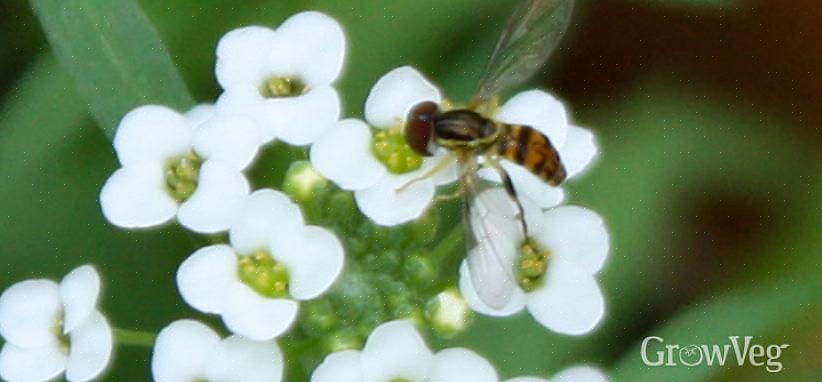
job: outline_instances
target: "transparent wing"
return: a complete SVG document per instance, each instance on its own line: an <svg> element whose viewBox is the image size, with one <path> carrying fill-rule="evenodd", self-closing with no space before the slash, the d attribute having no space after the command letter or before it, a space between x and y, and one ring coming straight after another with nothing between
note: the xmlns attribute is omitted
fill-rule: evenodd
<svg viewBox="0 0 822 382"><path fill-rule="evenodd" d="M486 101L504 89L522 83L536 73L557 46L569 24L574 0L524 0L509 18L506 28L497 43L472 101L476 103Z"/></svg>
<svg viewBox="0 0 822 382"><path fill-rule="evenodd" d="M474 158L470 162L461 164L461 177L465 206L467 262L473 286L481 300L492 309L503 309L512 297L516 283L514 275L514 264L523 236L522 226L519 219L519 211L515 203L503 188L498 184L484 180L477 175L479 166Z"/></svg>

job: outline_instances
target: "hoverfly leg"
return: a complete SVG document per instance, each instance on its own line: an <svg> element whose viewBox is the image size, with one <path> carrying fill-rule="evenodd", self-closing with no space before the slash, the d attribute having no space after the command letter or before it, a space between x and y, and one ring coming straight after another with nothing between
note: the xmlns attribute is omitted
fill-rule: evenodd
<svg viewBox="0 0 822 382"><path fill-rule="evenodd" d="M519 219L522 226L524 236L528 238L528 229L525 217L525 211L516 193L516 191L510 178L507 172L496 159L486 157L486 161L489 165L491 167L497 171L502 181L503 186L507 193L515 203L519 212Z"/></svg>
<svg viewBox="0 0 822 382"><path fill-rule="evenodd" d="M433 167L422 175L414 178L410 180L395 190L395 193L400 193L404 191L414 184L418 182L432 177L446 169L450 165L453 163L456 158L453 154L449 154Z"/></svg>

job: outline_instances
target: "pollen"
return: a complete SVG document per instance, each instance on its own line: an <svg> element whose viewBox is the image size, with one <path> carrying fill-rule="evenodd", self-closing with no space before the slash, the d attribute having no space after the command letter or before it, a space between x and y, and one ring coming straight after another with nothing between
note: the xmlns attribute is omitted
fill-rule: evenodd
<svg viewBox="0 0 822 382"><path fill-rule="evenodd" d="M277 98L298 96L305 93L308 89L307 85L298 78L294 77L283 77L277 76L271 78L262 85L261 94L266 98Z"/></svg>
<svg viewBox="0 0 822 382"><path fill-rule="evenodd" d="M376 158L385 165L389 172L396 174L403 174L411 172L420 168L423 163L423 158L418 154L407 144L402 130L402 126L397 126L393 128L385 130L380 130L375 134L373 143L372 150Z"/></svg>
<svg viewBox="0 0 822 382"><path fill-rule="evenodd" d="M166 187L171 196L176 200L181 203L189 199L196 189L198 183L200 170L203 161L195 152L190 152L182 156L171 160L167 163L165 177Z"/></svg>
<svg viewBox="0 0 822 382"><path fill-rule="evenodd" d="M264 250L259 250L249 255L240 257L239 266L239 276L242 281L258 293L263 296L274 298L288 297L289 275L287 268L272 257L268 251Z"/></svg>
<svg viewBox="0 0 822 382"><path fill-rule="evenodd" d="M532 239L528 239L521 247L521 257L517 269L518 283L526 292L530 292L538 288L543 283L545 275L551 255L550 251L543 248Z"/></svg>

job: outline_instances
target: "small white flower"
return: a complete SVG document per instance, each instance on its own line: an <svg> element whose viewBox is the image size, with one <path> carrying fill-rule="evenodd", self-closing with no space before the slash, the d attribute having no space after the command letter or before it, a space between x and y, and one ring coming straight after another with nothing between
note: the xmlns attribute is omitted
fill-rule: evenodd
<svg viewBox="0 0 822 382"><path fill-rule="evenodd" d="M530 236L526 242L519 230L502 230L494 233L496 254L481 254L489 258L498 257L509 271L481 281L484 288L510 293L507 305L497 309L490 307L483 302L474 286L469 268L465 261L460 270L460 289L469 305L477 312L493 316L510 316L526 308L537 321L547 328L561 334L580 335L591 331L599 322L604 314L604 298L594 276L602 268L609 250L609 237L602 220L595 212L581 207L571 206L561 206L542 212L536 204L525 196L520 199L525 210ZM489 246L479 245L468 256L476 255L474 251L489 251ZM530 257L524 253L525 247L533 251ZM503 190L493 189L485 192L503 193Z"/></svg>
<svg viewBox="0 0 822 382"><path fill-rule="evenodd" d="M594 367L588 366L575 366L563 370L549 379L534 377L519 377L507 380L506 382L608 382L609 380L607 376L600 370Z"/></svg>
<svg viewBox="0 0 822 382"><path fill-rule="evenodd" d="M11 382L34 382L51 380L65 372L65 378L70 382L88 381L101 374L109 362L112 351L112 331L106 319L96 308L100 287L99 275L91 265L84 265L75 269L65 276L60 284L46 279L29 280L17 283L8 288L0 297L0 334L6 340L0 355L0 377Z"/></svg>
<svg viewBox="0 0 822 382"><path fill-rule="evenodd" d="M338 381L355 382L390 382L398 380L413 382L498 382L496 370L487 360L469 349L453 348L443 350L435 354L428 348L423 339L411 322L403 320L385 323L374 330L368 338L362 351L349 350L332 353L318 366L311 378L311 382L334 382Z"/></svg>
<svg viewBox="0 0 822 382"><path fill-rule="evenodd" d="M258 128L252 120L244 117L215 115L212 107L202 106L194 108L185 116L163 106L149 105L134 109L123 118L114 137L114 147L121 166L107 181L101 190L100 200L103 213L110 222L123 228L144 228L160 225L176 217L181 224L194 231L205 233L213 233L226 230L242 202L250 192L250 186L242 172L253 160L259 148Z"/></svg>
<svg viewBox="0 0 822 382"><path fill-rule="evenodd" d="M566 112L562 103L548 93L541 90L528 90L520 93L508 100L494 117L498 121L510 124L528 125L546 135L559 153L567 174L567 178L571 178L581 173L592 161L598 152L593 135L589 130L569 124ZM551 186L525 168L503 158L502 164L512 181L517 192L532 199L542 208L549 208L560 204L564 198L564 191L559 187ZM498 173L485 168L481 173L485 179L499 181Z"/></svg>
<svg viewBox="0 0 822 382"><path fill-rule="evenodd" d="M305 225L299 207L284 194L273 190L260 190L251 194L230 229L230 245L214 245L198 250L182 263L177 274L177 284L184 300L195 309L208 313L220 314L225 324L232 332L254 340L268 340L285 332L297 318L298 301L313 299L329 289L342 271L344 256L342 245L333 233L321 227Z"/></svg>
<svg viewBox="0 0 822 382"><path fill-rule="evenodd" d="M362 121L351 119L341 121L315 142L311 149L311 163L318 171L344 189L354 191L357 204L360 210L377 224L388 226L398 225L418 218L433 200L436 185L451 182L456 178L454 169L440 173L436 178L419 180L400 192L397 190L410 181L423 175L439 162L446 153L443 149L434 157L422 157L415 153L405 144L403 135L404 121L411 107L422 101L441 102L440 91L414 69L406 66L395 69L380 78L371 90L365 105L365 116L372 129ZM384 147L389 148L384 156L380 157L380 152Z"/></svg>
<svg viewBox="0 0 822 382"><path fill-rule="evenodd" d="M254 341L236 335L221 339L219 335L207 326L195 320L178 320L169 325L160 332L155 343L152 359L152 374L156 382L187 382L210 381L233 382L258 382L281 381L283 373L283 354L275 341Z"/></svg>
<svg viewBox="0 0 822 382"><path fill-rule="evenodd" d="M259 26L253 26L236 29L222 37L217 48L216 74L218 81L225 91L218 100L218 107L221 112L232 114L238 113L250 116L262 127L262 144L277 138L294 145L305 145L312 142L339 119L341 105L338 94L333 85L343 67L346 45L342 28L333 18L318 12L303 12L289 18L275 30Z"/></svg>

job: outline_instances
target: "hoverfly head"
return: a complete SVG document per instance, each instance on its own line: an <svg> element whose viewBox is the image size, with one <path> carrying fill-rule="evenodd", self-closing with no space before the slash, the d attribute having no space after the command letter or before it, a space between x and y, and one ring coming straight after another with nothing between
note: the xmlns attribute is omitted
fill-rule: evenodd
<svg viewBox="0 0 822 382"><path fill-rule="evenodd" d="M430 101L425 101L414 106L410 111L406 120L406 125L404 131L406 141L411 148L420 155L427 156L432 156L437 148L434 138L434 125L437 117L440 113L438 105Z"/></svg>

